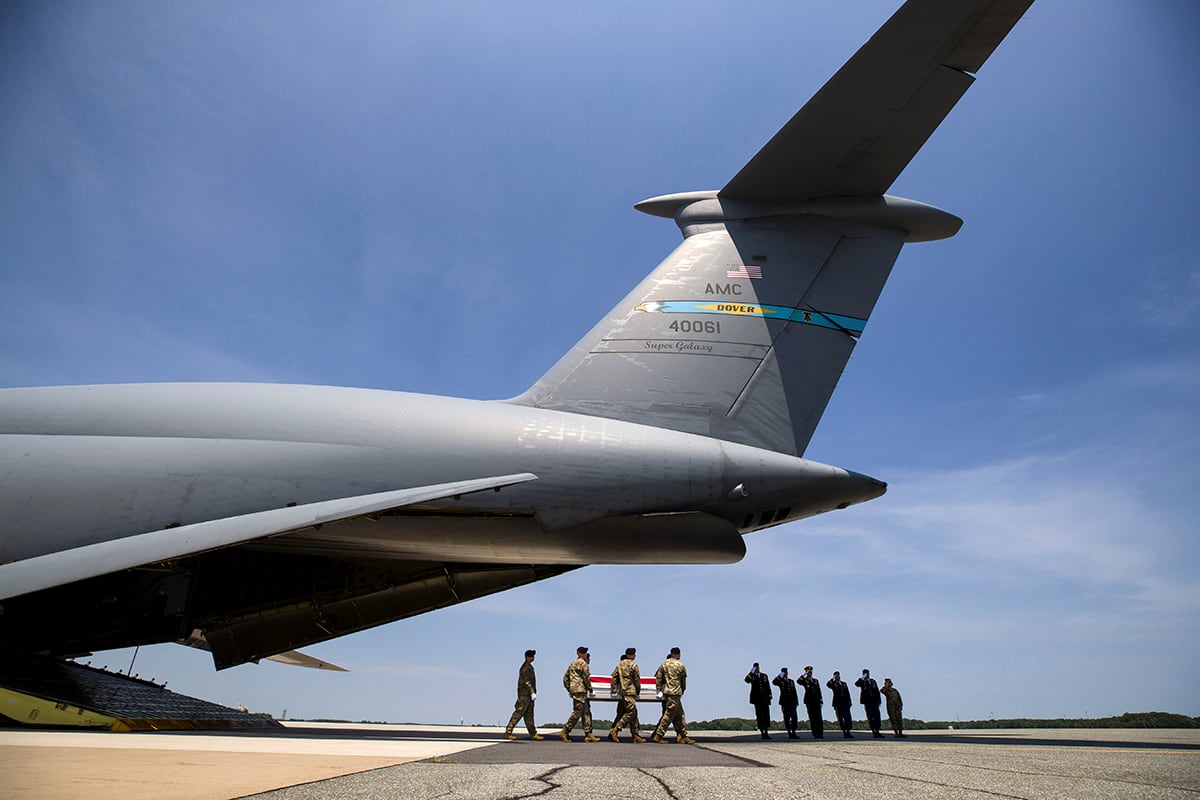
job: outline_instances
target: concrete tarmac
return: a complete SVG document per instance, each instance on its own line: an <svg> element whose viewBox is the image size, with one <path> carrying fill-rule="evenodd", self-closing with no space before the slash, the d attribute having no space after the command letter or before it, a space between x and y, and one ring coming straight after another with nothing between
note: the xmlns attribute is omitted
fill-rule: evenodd
<svg viewBox="0 0 1200 800"><path fill-rule="evenodd" d="M1200 798L1200 730L1051 730L914 732L907 739L840 738L790 740L777 734L768 742L755 735L697 732L698 745L666 745L599 742L566 744L557 740L504 742L500 728L292 723L283 731L200 733L127 733L0 730L0 796L14 800L38 798L105 800L155 798L280 800L455 797L500 800L525 797L678 800L734 798L998 798Z"/></svg>

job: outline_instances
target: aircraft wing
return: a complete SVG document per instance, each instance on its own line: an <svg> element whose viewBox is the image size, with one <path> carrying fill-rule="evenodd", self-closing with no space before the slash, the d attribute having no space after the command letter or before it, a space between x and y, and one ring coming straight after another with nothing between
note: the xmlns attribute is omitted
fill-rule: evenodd
<svg viewBox="0 0 1200 800"><path fill-rule="evenodd" d="M0 600L100 575L227 547L308 527L325 524L452 496L500 488L537 479L533 473L516 473L342 498L269 510L144 533L61 551L0 565Z"/></svg>
<svg viewBox="0 0 1200 800"><path fill-rule="evenodd" d="M302 652L293 650L266 657L268 660L285 665L314 669L348 672L346 668L331 663Z"/></svg>
<svg viewBox="0 0 1200 800"><path fill-rule="evenodd" d="M349 672L348 669L308 654L295 650L290 650L267 656L267 660L286 665L314 669L344 672ZM196 629L186 637L176 640L179 644L211 653L212 649L204 633L200 629Z"/></svg>
<svg viewBox="0 0 1200 800"><path fill-rule="evenodd" d="M974 74L1031 4L1033 0L938 0L934 2L905 3L793 117L718 193L722 198L796 204L816 197L883 195L974 80Z"/></svg>

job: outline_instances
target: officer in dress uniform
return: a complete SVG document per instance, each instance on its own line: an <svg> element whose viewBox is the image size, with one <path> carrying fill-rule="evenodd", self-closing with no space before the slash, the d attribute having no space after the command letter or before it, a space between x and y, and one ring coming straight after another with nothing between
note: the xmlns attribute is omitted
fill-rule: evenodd
<svg viewBox="0 0 1200 800"><path fill-rule="evenodd" d="M875 738L883 738L880 729L881 720L879 707L881 700L881 694L876 681L870 677L869 669L863 669L861 678L857 679L854 684L860 688L860 703L863 704L869 725Z"/></svg>
<svg viewBox="0 0 1200 800"><path fill-rule="evenodd" d="M767 675L760 670L759 664L755 662L744 680L750 684L749 702L755 707L757 726L763 739L770 739L768 732L770 725L770 707L772 696L771 683Z"/></svg>
<svg viewBox="0 0 1200 800"><path fill-rule="evenodd" d="M851 732L853 724L851 712L852 701L848 685L840 677L840 671L834 671L832 678L825 684L833 691L832 702L838 721L843 733L844 738L854 738Z"/></svg>
<svg viewBox="0 0 1200 800"><path fill-rule="evenodd" d="M798 703L798 698L796 682L788 676L788 668L782 667L780 673L771 682L779 688L779 702L786 730L789 738L798 738L796 731L798 723L797 711Z"/></svg>
<svg viewBox="0 0 1200 800"><path fill-rule="evenodd" d="M805 675L798 679L797 683L804 688L804 694L803 701L807 709L810 725L810 730L815 738L824 738L823 729L823 698L820 683L813 675L813 666L805 666Z"/></svg>

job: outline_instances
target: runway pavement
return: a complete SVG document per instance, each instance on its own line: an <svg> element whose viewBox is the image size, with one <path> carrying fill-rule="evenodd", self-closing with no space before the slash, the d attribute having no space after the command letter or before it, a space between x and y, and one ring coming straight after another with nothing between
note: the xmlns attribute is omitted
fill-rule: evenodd
<svg viewBox="0 0 1200 800"><path fill-rule="evenodd" d="M190 733L127 733L0 730L0 796L14 800L87 798L91 800L159 798L280 800L453 797L492 800L529 797L688 800L695 798L997 798L1200 798L1200 731L1054 730L916 732L906 739L789 739L700 732L698 745L610 743L563 743L557 740L504 742L498 728L290 723L282 732Z"/></svg>

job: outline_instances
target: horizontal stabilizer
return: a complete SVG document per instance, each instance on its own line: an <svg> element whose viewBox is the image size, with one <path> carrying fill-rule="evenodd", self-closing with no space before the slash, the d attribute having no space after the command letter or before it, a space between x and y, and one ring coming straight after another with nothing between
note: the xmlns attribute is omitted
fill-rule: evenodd
<svg viewBox="0 0 1200 800"><path fill-rule="evenodd" d="M903 5L792 118L720 191L720 197L774 203L798 203L812 198L842 196L878 196L884 194L973 82L974 74L1030 6L1033 0L923 0Z"/></svg>
<svg viewBox="0 0 1200 800"><path fill-rule="evenodd" d="M509 486L537 479L532 473L517 473L341 498L302 505L274 509L140 534L22 560L0 566L0 599L6 599L91 577L213 550L309 527L453 496Z"/></svg>

